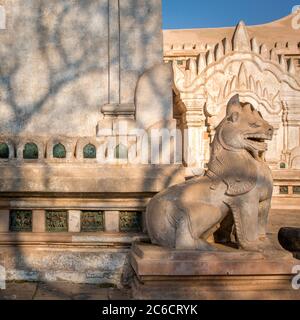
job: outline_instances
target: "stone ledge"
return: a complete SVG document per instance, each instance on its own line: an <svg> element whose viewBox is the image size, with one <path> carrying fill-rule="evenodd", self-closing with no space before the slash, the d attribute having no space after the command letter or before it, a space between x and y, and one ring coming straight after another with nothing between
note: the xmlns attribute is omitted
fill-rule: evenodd
<svg viewBox="0 0 300 320"><path fill-rule="evenodd" d="M146 276L213 276L217 275L222 276L234 276L238 275L249 276L258 274L263 275L277 274L278 275L286 275L291 273L293 260L292 255L283 251L276 252L276 257L273 256L273 252L268 254L244 252L239 250L224 252L212 252L182 251L170 250L150 245L134 244L132 251L132 255L131 259L133 268L141 279Z"/></svg>
<svg viewBox="0 0 300 320"><path fill-rule="evenodd" d="M42 193L47 194L52 193L76 194L80 193L85 195L89 194L107 194L109 193L117 195L118 193L133 194L156 193L175 184L180 183L184 181L184 169L181 165L161 166L120 166L90 165L53 165L49 166L38 164L35 166L31 165L17 166L12 165L4 166L0 166L0 191L2 195L12 193Z"/></svg>
<svg viewBox="0 0 300 320"><path fill-rule="evenodd" d="M293 277L292 268L299 263L291 254L283 251L270 252L270 254L252 253L234 250L214 252L180 251L170 250L146 244L135 244L132 249L131 256L131 264L135 272L135 279L133 285L133 294L135 299L300 299L300 293L292 289L291 281Z"/></svg>
<svg viewBox="0 0 300 320"><path fill-rule="evenodd" d="M106 288L105 286L89 284L77 284L65 282L53 282L49 283L35 282L8 282L6 286L6 290L0 290L0 300L57 300L109 300L130 300L130 292L127 290L122 290L115 288Z"/></svg>
<svg viewBox="0 0 300 320"><path fill-rule="evenodd" d="M103 232L101 233L0 233L0 245L11 245L15 244L20 245L40 245L59 244L77 246L121 246L130 247L133 241L145 241L149 240L147 235L143 234L127 233L129 234L119 233L109 233Z"/></svg>
<svg viewBox="0 0 300 320"><path fill-rule="evenodd" d="M206 280L206 284L202 281L198 279L193 279L189 281L177 280L178 279L159 281L153 281L141 282L135 277L132 289L132 295L135 300L300 300L300 296L299 292L290 288L291 278L286 276L280 278L270 277L262 279L258 276L250 278L242 277L222 279L216 277L212 277Z"/></svg>
<svg viewBox="0 0 300 320"><path fill-rule="evenodd" d="M297 181L300 179L300 170L293 170L285 169L281 169L279 170L272 170L274 180L286 182Z"/></svg>
<svg viewBox="0 0 300 320"><path fill-rule="evenodd" d="M105 115L114 116L123 115L134 116L135 112L135 106L133 103L130 103L126 104L107 104L103 106L102 105L101 112Z"/></svg>
<svg viewBox="0 0 300 320"><path fill-rule="evenodd" d="M128 260L128 256L130 251L129 247L102 247L90 246L84 247L78 246L58 245L53 245L17 246L7 245L0 248L5 260L6 276L7 281L36 281L51 282L62 281L72 283L109 284L120 287L131 278L131 269Z"/></svg>

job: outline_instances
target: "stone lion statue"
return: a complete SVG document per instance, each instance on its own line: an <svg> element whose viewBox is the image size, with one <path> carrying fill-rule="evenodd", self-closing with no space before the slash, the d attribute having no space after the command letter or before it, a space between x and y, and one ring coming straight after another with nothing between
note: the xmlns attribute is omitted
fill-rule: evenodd
<svg viewBox="0 0 300 320"><path fill-rule="evenodd" d="M230 226L227 221L232 221L231 230L234 224L238 244L243 249L249 251L262 251L270 245L266 235L266 230L273 189L273 181L271 172L265 161L264 155L267 149L266 140L272 140L274 128L265 121L260 113L249 104L241 104L237 95L230 100L225 118L216 129L216 133L212 146L211 158L204 176L194 178L182 184L170 188L155 196L149 203L146 214L146 220L149 234L153 244L171 248L191 250L216 250L216 247L208 243L207 239L215 232L217 226Z"/></svg>

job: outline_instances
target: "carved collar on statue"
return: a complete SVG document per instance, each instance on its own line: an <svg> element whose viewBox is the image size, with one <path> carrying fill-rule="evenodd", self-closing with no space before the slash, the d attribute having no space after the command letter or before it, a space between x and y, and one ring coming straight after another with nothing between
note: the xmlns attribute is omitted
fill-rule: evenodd
<svg viewBox="0 0 300 320"><path fill-rule="evenodd" d="M227 186L227 195L232 196L238 196L250 192L255 187L257 183L259 163L245 150L238 150L231 148L225 148L219 139L219 136L216 136L212 148L212 155L208 166L208 170L206 174L214 183L217 181L223 181Z"/></svg>

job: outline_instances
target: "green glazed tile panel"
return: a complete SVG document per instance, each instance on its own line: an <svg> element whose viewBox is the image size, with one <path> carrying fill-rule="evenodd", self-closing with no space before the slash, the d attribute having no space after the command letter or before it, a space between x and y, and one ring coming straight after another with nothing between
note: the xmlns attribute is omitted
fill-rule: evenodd
<svg viewBox="0 0 300 320"><path fill-rule="evenodd" d="M94 145L90 144L89 144L85 146L83 152L85 160L86 159L95 159L96 157L96 147Z"/></svg>
<svg viewBox="0 0 300 320"><path fill-rule="evenodd" d="M123 232L141 232L142 230L142 213L140 212L120 211L120 231Z"/></svg>
<svg viewBox="0 0 300 320"><path fill-rule="evenodd" d="M81 231L84 232L91 232L104 231L105 227L104 226L104 212L100 211L83 211L81 214Z"/></svg>
<svg viewBox="0 0 300 320"><path fill-rule="evenodd" d="M300 186L294 186L293 189L293 194L295 194L300 195Z"/></svg>
<svg viewBox="0 0 300 320"><path fill-rule="evenodd" d="M280 186L280 194L286 195L289 194L288 186Z"/></svg>
<svg viewBox="0 0 300 320"><path fill-rule="evenodd" d="M46 211L46 231L49 232L68 232L68 212L66 211Z"/></svg>
<svg viewBox="0 0 300 320"><path fill-rule="evenodd" d="M24 147L23 154L23 158L26 159L31 160L38 159L39 157L39 153L37 145L33 143L27 143Z"/></svg>
<svg viewBox="0 0 300 320"><path fill-rule="evenodd" d="M8 159L9 157L9 149L8 145L4 143L0 143L0 159Z"/></svg>
<svg viewBox="0 0 300 320"><path fill-rule="evenodd" d="M56 144L53 148L53 157L58 159L62 159L66 158L66 150L64 146L60 143L58 144Z"/></svg>
<svg viewBox="0 0 300 320"><path fill-rule="evenodd" d="M128 159L128 150L126 146L122 144L121 144L117 146L115 150L115 158L118 159Z"/></svg>
<svg viewBox="0 0 300 320"><path fill-rule="evenodd" d="M32 230L32 211L26 210L11 210L10 213L10 231L13 232L31 232Z"/></svg>

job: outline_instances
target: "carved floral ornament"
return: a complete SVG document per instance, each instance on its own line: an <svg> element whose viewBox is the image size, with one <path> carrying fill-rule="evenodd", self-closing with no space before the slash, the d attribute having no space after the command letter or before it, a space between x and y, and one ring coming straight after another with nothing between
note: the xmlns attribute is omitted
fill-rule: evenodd
<svg viewBox="0 0 300 320"><path fill-rule="evenodd" d="M291 94L300 100L300 82L296 75L295 67L292 60L287 61L284 56L277 55L274 49L270 50L263 44L259 44L255 38L250 40L248 32L244 23L240 22L236 29L231 42L227 38L216 45L214 49L208 50L205 54L201 53L196 60L192 59L188 60L187 66L184 70L175 62L173 63L175 84L176 89L180 92L180 96L182 100L195 98L206 102L206 112L209 117L217 117L221 120L225 113L224 106L234 94L239 94L242 102L248 102L252 104L269 118L277 116L282 112L282 104L285 100L285 95L290 96Z"/></svg>

